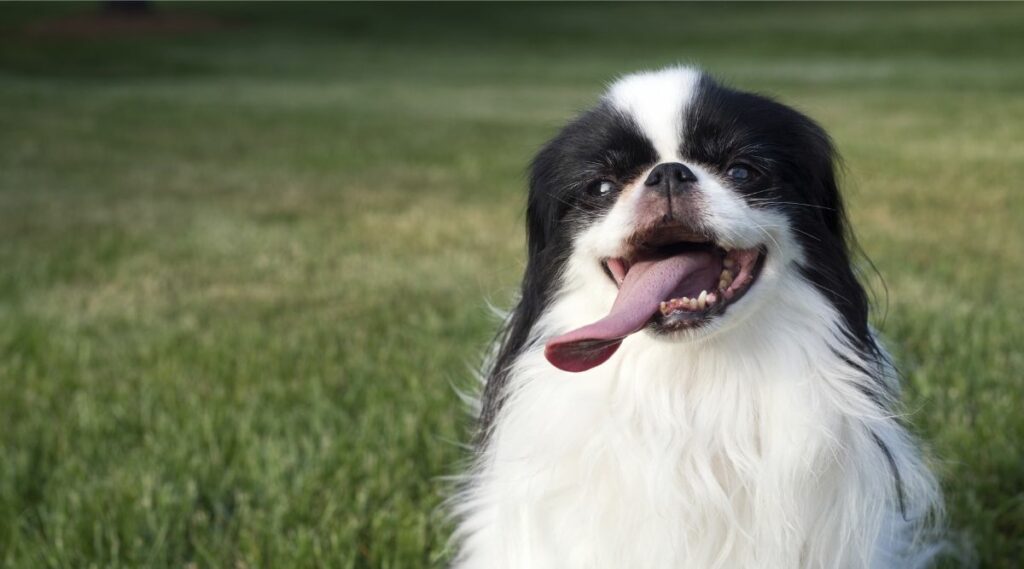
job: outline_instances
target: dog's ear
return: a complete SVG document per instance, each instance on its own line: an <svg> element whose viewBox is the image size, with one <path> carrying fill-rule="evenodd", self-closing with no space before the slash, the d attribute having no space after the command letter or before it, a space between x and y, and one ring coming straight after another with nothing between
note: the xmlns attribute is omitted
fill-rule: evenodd
<svg viewBox="0 0 1024 569"><path fill-rule="evenodd" d="M531 163L525 225L527 241L527 260L517 303L503 324L495 341L498 345L498 350L488 370L479 422L478 443L482 443L488 435L496 415L501 406L511 365L526 346L534 325L547 306L565 258L568 254L568 242L557 235L566 204L559 197L560 185L565 182L559 178L560 155L555 145L557 138L546 144Z"/></svg>
<svg viewBox="0 0 1024 569"><path fill-rule="evenodd" d="M810 206L792 208L789 214L807 259L801 269L805 276L832 303L842 316L848 337L858 350L873 359L882 356L869 327L869 301L867 292L859 279L855 264L855 258L862 255L848 221L844 200L840 190L838 173L841 167L841 161L830 138L823 128L809 118L803 117L800 132L802 165L797 183L802 202Z"/></svg>
<svg viewBox="0 0 1024 569"><path fill-rule="evenodd" d="M803 133L807 179L805 183L810 190L808 200L816 205L815 209L821 218L825 230L833 237L839 240L845 245L847 238L847 223L844 204L839 188L837 173L840 167L840 161L831 139L822 127L810 119L804 116Z"/></svg>
<svg viewBox="0 0 1024 569"><path fill-rule="evenodd" d="M550 144L542 149L532 161L529 178L529 189L526 211L527 265L535 264L542 259L557 228L558 212L553 203L556 189L552 187L556 160L555 153ZM531 273L528 268L527 276Z"/></svg>

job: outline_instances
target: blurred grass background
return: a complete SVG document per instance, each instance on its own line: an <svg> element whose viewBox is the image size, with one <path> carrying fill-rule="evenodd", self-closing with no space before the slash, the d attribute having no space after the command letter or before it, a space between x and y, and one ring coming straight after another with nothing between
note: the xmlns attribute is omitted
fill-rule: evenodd
<svg viewBox="0 0 1024 569"><path fill-rule="evenodd" d="M905 372L909 417L930 448L948 498L952 527L972 543L985 567L1016 567L1024 555L1024 285L1024 96L1024 4L862 5L391 5L215 4L157 5L164 26L102 26L94 4L0 4L0 564L4 567L419 567L443 564L448 526L439 507L446 487L438 478L456 471L469 422L452 386L472 386L470 370L496 327L484 302L508 305L522 268L524 169L534 150L618 73L679 62L696 62L736 86L772 93L818 118L833 135L847 160L846 192L861 241L889 285L875 316Z"/></svg>

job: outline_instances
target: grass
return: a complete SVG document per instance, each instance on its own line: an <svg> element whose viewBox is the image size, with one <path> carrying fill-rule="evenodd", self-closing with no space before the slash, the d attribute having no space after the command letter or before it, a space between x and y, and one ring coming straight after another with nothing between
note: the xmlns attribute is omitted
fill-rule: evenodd
<svg viewBox="0 0 1024 569"><path fill-rule="evenodd" d="M932 454L947 494L951 527L971 543L984 567L1015 567L1024 556L1024 301L1024 102L1023 5L956 5L172 5L160 10L216 19L216 31L72 38L39 32L39 23L93 10L95 6L4 4L0 11L0 566L7 568L78 567L419 567L443 564L448 526L439 508L446 488L439 478L456 470L468 422L452 386L471 385L470 368L494 331L485 301L508 304L522 267L523 170L534 150L617 73L681 61L695 61L736 85L775 94L820 119L846 157L848 199L863 244L888 284L875 317L902 365L910 416Z"/></svg>

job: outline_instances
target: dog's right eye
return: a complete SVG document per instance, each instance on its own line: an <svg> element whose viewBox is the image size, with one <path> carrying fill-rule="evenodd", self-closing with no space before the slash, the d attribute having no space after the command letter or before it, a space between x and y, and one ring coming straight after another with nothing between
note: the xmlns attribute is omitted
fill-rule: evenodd
<svg viewBox="0 0 1024 569"><path fill-rule="evenodd" d="M611 194L615 189L615 185L611 181L605 180L599 180L590 184L587 189L588 193L594 196L605 196Z"/></svg>

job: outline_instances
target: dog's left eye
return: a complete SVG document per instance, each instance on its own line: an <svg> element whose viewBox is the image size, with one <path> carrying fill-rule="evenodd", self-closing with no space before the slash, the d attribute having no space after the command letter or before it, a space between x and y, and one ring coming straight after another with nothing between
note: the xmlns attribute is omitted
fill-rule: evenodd
<svg viewBox="0 0 1024 569"><path fill-rule="evenodd" d="M592 183L588 188L588 193L597 196L605 196L611 193L615 190L615 186L612 182L605 180L599 180Z"/></svg>
<svg viewBox="0 0 1024 569"><path fill-rule="evenodd" d="M740 182L745 182L752 178L754 175L753 171L748 166L741 164L734 164L729 167L726 172L726 176L735 181Z"/></svg>

